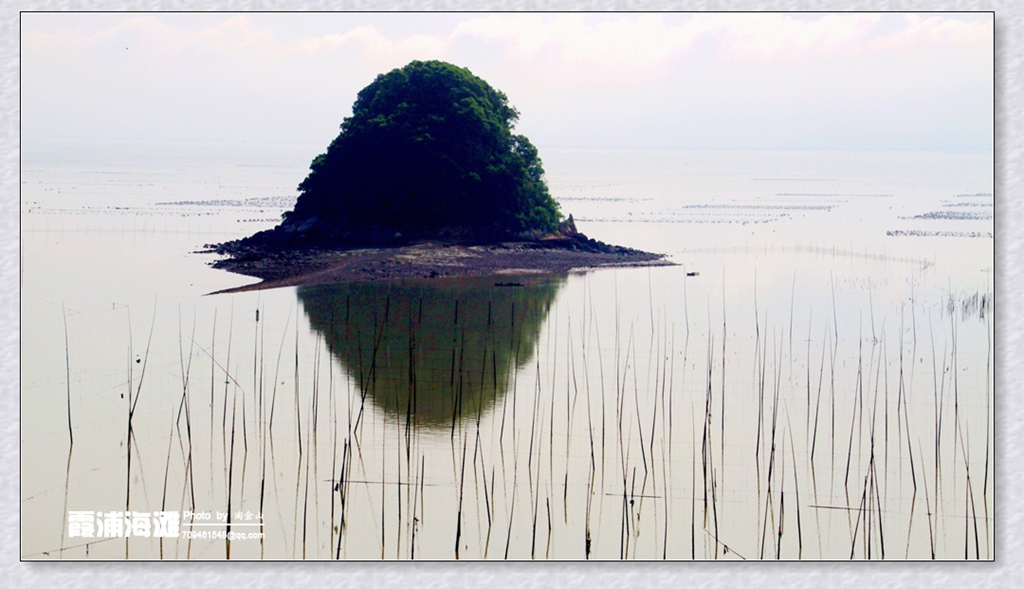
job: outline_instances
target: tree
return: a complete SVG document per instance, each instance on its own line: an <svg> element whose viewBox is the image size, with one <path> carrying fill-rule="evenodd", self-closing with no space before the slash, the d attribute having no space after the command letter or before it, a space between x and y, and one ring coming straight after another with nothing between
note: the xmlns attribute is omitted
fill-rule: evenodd
<svg viewBox="0 0 1024 589"><path fill-rule="evenodd" d="M503 94L466 69L438 61L417 61L379 76L358 94L351 117L346 118L326 152L314 158L307 178L299 185L300 196L293 211L286 213L284 227L328 226L332 231L359 235L400 232L408 236L501 237L527 231L551 232L562 219L557 204L548 192L538 151L526 137L512 133L519 115Z"/></svg>

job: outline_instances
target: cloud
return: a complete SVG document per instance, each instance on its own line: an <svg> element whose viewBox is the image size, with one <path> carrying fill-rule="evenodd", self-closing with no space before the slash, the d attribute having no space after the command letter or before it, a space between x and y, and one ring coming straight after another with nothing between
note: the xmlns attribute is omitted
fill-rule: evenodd
<svg viewBox="0 0 1024 589"><path fill-rule="evenodd" d="M507 59L552 71L560 71L574 80L601 83L637 83L669 75L672 65L681 58L704 59L722 63L752 63L778 65L858 57L871 52L900 52L938 45L963 47L992 45L992 21L983 19L960 19L944 15L927 16L860 13L797 15L777 13L701 13L689 15L579 15L567 14L493 15L471 19L459 25L451 38L469 37L503 45ZM900 18L895 28L878 34L879 22L892 16Z"/></svg>
<svg viewBox="0 0 1024 589"><path fill-rule="evenodd" d="M706 34L719 37L725 49L721 55L721 59L748 62L773 63L820 59L848 55L857 51L861 41L877 22L880 15L858 13L838 15L827 15L811 20L801 20L790 15L774 13L767 14L741 13L715 18L711 15L700 15L694 25Z"/></svg>
<svg viewBox="0 0 1024 589"><path fill-rule="evenodd" d="M273 31L269 29L261 29L257 27L245 16L237 16L193 34L189 35L179 35L179 41L193 41L212 51L236 52L241 51L273 51L275 42Z"/></svg>
<svg viewBox="0 0 1024 589"><path fill-rule="evenodd" d="M131 15L90 34L68 30L45 31L28 28L23 39L28 50L74 55L106 43L121 43L136 39L167 52L243 53L286 60L329 56L353 50L363 65L379 68L397 67L414 59L440 59L460 57L460 49L468 41L497 48L510 66L524 68L549 83L604 86L640 84L670 77L682 60L781 66L834 59L853 59L868 53L898 54L926 47L991 47L992 20L951 18L947 15L888 15L865 13L794 15L779 13L613 14L528 14L475 15L453 26L434 26L431 15L418 15L423 32L388 34L373 24L372 14L345 30L289 40L278 39L272 25L257 26L247 15L236 15L197 29L164 23L160 15ZM898 21L896 26L877 34L882 18Z"/></svg>
<svg viewBox="0 0 1024 589"><path fill-rule="evenodd" d="M607 16L590 15L586 18L569 14L546 15L531 14L527 15L494 15L471 19L459 25L452 36L453 42L465 38L500 44L505 48L505 57L518 64L528 64L534 71L572 83L615 84L638 83L661 77L669 63L694 41L694 36L687 26L671 25L660 15L629 15Z"/></svg>
<svg viewBox="0 0 1024 589"><path fill-rule="evenodd" d="M349 46L356 46L361 59L365 64L384 67L397 67L416 59L438 59L444 57L449 39L438 35L415 34L402 38L390 38L371 25L364 25L340 34L331 34L320 36L303 38L295 43L292 49L300 53L311 54L331 53Z"/></svg>
<svg viewBox="0 0 1024 589"><path fill-rule="evenodd" d="M358 92L378 74L416 59L442 59L467 67L506 93L522 114L520 130L540 142L561 145L757 146L798 145L797 138L837 136L857 126L860 138L895 127L932 136L944 126L991 137L992 15L857 13L827 14L752 13L634 14L354 14L290 15L26 13L22 18L23 132L96 136L134 133L152 137L265 136L295 140L333 133Z"/></svg>
<svg viewBox="0 0 1024 589"><path fill-rule="evenodd" d="M904 16L904 26L888 35L869 41L868 48L874 51L886 52L943 47L959 49L977 49L991 51L993 38L993 21L985 15L978 15L972 18L953 18L945 16L925 16L909 14Z"/></svg>

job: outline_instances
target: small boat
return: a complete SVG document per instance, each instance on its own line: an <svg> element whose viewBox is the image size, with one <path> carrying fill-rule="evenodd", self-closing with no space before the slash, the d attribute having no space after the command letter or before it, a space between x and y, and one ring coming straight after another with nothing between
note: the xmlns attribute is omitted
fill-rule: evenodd
<svg viewBox="0 0 1024 589"><path fill-rule="evenodd" d="M693 271L689 272L687 272L686 275L688 277L694 277L699 276L699 272Z"/></svg>

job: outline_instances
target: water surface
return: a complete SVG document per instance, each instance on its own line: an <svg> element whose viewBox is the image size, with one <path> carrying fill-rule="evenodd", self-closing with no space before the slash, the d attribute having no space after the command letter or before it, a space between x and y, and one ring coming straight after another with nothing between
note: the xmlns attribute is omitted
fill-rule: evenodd
<svg viewBox="0 0 1024 589"><path fill-rule="evenodd" d="M315 150L296 146L81 145L26 145L22 174L22 557L29 559L417 558L698 559L992 559L994 549L993 187L991 154L817 153L542 150L551 191L585 234L602 240L669 254L677 267L605 270L507 283L508 277L297 288L206 296L250 280L210 268L200 246L270 228L288 206ZM152 514L161 511L231 514L196 529L264 534L260 538L92 537L70 533L69 512Z"/></svg>

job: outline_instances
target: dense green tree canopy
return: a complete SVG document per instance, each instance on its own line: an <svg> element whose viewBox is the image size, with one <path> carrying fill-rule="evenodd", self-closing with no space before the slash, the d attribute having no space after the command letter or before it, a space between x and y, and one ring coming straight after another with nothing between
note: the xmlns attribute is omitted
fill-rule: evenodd
<svg viewBox="0 0 1024 589"><path fill-rule="evenodd" d="M351 117L346 118L326 152L313 159L309 174L299 187L301 194L294 210L286 214L286 225L296 226L314 220L353 232L385 230L415 235L474 236L512 234L529 230L552 231L561 219L558 206L548 192L537 150L526 137L512 133L518 114L504 94L464 68L438 61L417 61L379 76L358 94Z"/></svg>

